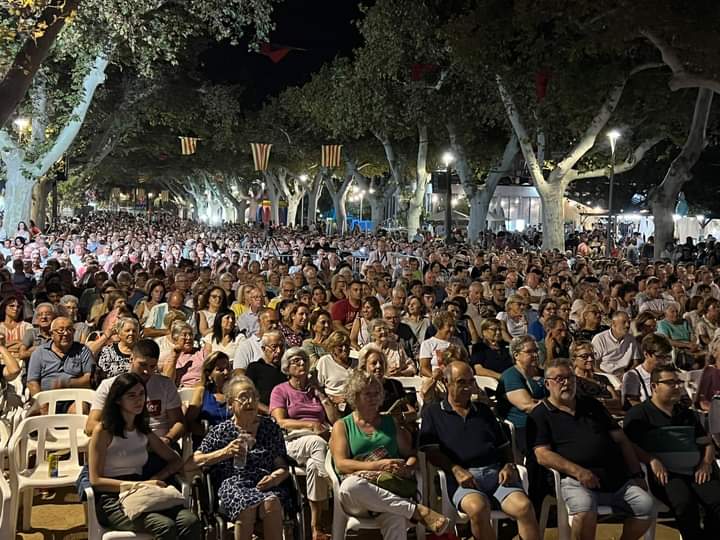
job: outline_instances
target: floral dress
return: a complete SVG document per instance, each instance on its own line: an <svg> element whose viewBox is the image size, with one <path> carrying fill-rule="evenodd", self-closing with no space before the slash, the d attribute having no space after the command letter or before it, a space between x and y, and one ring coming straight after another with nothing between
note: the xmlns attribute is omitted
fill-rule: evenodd
<svg viewBox="0 0 720 540"><path fill-rule="evenodd" d="M291 497L288 488L282 485L273 487L266 491L259 491L255 486L261 478L271 473L275 469L274 458L287 456L282 432L278 425L267 417L260 417L255 446L248 453L246 466L242 468L234 468L233 459L227 459L211 467L210 474L222 505L224 514L232 521L237 521L242 511L255 506L274 495L278 497L286 510L291 509ZM240 436L240 431L231 418L211 428L197 450L205 454L224 448Z"/></svg>
<svg viewBox="0 0 720 540"><path fill-rule="evenodd" d="M99 356L97 364L107 378L113 377L124 373L129 372L131 360L130 355L126 355L121 352L116 344L104 347Z"/></svg>

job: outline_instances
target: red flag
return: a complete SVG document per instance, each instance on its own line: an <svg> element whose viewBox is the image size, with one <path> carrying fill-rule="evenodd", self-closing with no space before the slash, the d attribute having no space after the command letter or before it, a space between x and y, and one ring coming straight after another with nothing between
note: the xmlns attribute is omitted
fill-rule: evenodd
<svg viewBox="0 0 720 540"><path fill-rule="evenodd" d="M436 64L422 64L418 63L411 66L411 80L416 82L424 79L428 75L433 73L438 70L440 66Z"/></svg>
<svg viewBox="0 0 720 540"><path fill-rule="evenodd" d="M547 92L547 88L550 80L550 74L547 70L542 70L535 73L536 97L538 102L542 102L546 96Z"/></svg>
<svg viewBox="0 0 720 540"><path fill-rule="evenodd" d="M261 43L259 53L263 55L268 57L274 63L279 63L292 49L288 47L283 47L275 46L267 42Z"/></svg>
<svg viewBox="0 0 720 540"><path fill-rule="evenodd" d="M186 137L180 136L181 150L181 155L191 155L195 153L197 149L197 142L201 139L193 137Z"/></svg>

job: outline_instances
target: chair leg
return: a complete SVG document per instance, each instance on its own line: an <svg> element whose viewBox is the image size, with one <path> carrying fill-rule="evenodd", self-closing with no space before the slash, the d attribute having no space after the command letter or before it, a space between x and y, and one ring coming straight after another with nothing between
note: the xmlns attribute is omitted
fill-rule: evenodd
<svg viewBox="0 0 720 540"><path fill-rule="evenodd" d="M345 538L348 518L338 501L334 503L332 522L332 540L344 540Z"/></svg>
<svg viewBox="0 0 720 540"><path fill-rule="evenodd" d="M497 539L499 534L499 528L500 520L491 520L491 526L494 532L494 536L496 540Z"/></svg>
<svg viewBox="0 0 720 540"><path fill-rule="evenodd" d="M549 516L550 509L554 504L554 497L546 496L543 501L541 508L540 516L539 521L540 534L540 538L544 538L544 534L547 527Z"/></svg>
<svg viewBox="0 0 720 540"><path fill-rule="evenodd" d="M28 488L24 490L22 498L22 527L23 531L29 531L31 528L31 519L33 496L33 488Z"/></svg>
<svg viewBox="0 0 720 540"><path fill-rule="evenodd" d="M10 515L7 520L3 519L7 524L9 528L9 533L8 537L12 539L16 538L17 532L17 528L18 516L20 508L20 493L14 492L15 496L11 497L10 508Z"/></svg>

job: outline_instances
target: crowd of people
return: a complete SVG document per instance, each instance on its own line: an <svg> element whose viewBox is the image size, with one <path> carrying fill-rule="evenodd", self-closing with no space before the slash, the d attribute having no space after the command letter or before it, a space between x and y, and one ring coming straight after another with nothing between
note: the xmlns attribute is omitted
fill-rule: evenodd
<svg viewBox="0 0 720 540"><path fill-rule="evenodd" d="M622 539L640 539L655 519L658 500L669 507L684 538L709 538L720 523L720 484L713 437L720 433L720 273L699 260L652 260L633 237L638 256L594 257L576 241L566 253L498 244L444 243L419 234L413 241L383 233L337 237L314 231L232 225L214 228L164 215L154 217L100 213L66 222L48 235L22 225L0 250L0 358L5 392L36 394L58 388L95 388L86 428L90 441L87 468L79 483L96 491L98 521L109 529L149 531L155 538L200 538L202 524L190 510L178 508L127 518L118 497L122 481L137 481L163 486L184 469L208 473L227 518L235 523L235 538L247 540L261 523L265 540L282 539L283 519L293 505L288 480L291 463L304 466L313 540L330 538L329 498L337 497L348 514L375 516L385 539L406 539L408 522L420 522L430 532L443 533L450 520L416 497L420 458L446 474L451 504L468 516L473 538L492 538L490 511L499 508L514 520L523 540L541 538L537 509L552 489L550 470L559 472L561 495L572 518L573 538L594 539L599 505L610 505L625 517ZM328 453L341 483L334 494L326 464ZM184 405L177 390L195 389ZM408 377L420 382L416 391L407 390ZM529 484L523 485L520 465L526 467ZM192 455L178 445L192 440ZM78 413L69 401L60 410Z"/></svg>

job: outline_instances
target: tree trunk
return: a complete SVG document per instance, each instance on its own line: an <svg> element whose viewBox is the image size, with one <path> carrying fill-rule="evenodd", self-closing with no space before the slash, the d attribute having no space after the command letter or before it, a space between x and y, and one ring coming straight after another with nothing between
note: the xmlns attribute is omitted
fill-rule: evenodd
<svg viewBox="0 0 720 540"><path fill-rule="evenodd" d="M654 257L658 260L667 242L672 242L674 238L674 226L671 217L676 199L684 184L692 178L692 169L697 162L707 144L706 131L713 98L713 91L702 87L698 92L692 121L688 137L680 153L672 162L661 184L654 189L650 197L650 203L653 214L655 226L655 232Z"/></svg>
<svg viewBox="0 0 720 540"><path fill-rule="evenodd" d="M317 217L317 206L321 191L323 186L324 178L321 172L317 172L311 185L308 190L307 201L307 226L316 223Z"/></svg>
<svg viewBox="0 0 720 540"><path fill-rule="evenodd" d="M266 182L268 197L270 201L271 205L271 221L274 226L278 226L280 223L280 218L279 207L280 197L278 192L272 184L271 182Z"/></svg>
<svg viewBox="0 0 720 540"><path fill-rule="evenodd" d="M29 220L31 213L33 188L35 184L35 179L26 177L23 173L22 164L22 159L16 161L6 160L5 211L3 225L3 229L7 238L11 238L16 232L18 223L23 220L29 227Z"/></svg>
<svg viewBox="0 0 720 540"><path fill-rule="evenodd" d="M295 227L301 197L294 196L290 196L287 201L288 205L287 220L287 226L291 227Z"/></svg>
<svg viewBox="0 0 720 540"><path fill-rule="evenodd" d="M408 238L411 242L420 228L420 218L423 209L429 175L427 171L428 139L428 130L426 125L418 125L418 150L416 168L416 177L415 188L409 202L407 225Z"/></svg>
<svg viewBox="0 0 720 540"><path fill-rule="evenodd" d="M487 229L487 216L493 193L486 189L479 189L474 192L472 196L468 198L470 210L468 233L468 238L469 242L476 242L480 236L480 232Z"/></svg>
<svg viewBox="0 0 720 540"><path fill-rule="evenodd" d="M386 200L373 194L374 195L368 198L371 208L371 214L372 230L377 231L381 223L385 220L385 216Z"/></svg>
<svg viewBox="0 0 720 540"><path fill-rule="evenodd" d="M46 225L46 216L48 204L48 199L52 186L52 181L46 180L36 184L34 191L34 203L31 212L31 218L41 230L44 230Z"/></svg>
<svg viewBox="0 0 720 540"><path fill-rule="evenodd" d="M331 193L334 208L337 227L337 233L342 237L347 231L347 222L346 201L345 192L340 193Z"/></svg>
<svg viewBox="0 0 720 540"><path fill-rule="evenodd" d="M542 233L543 241L542 248L544 251L556 249L564 253L564 199L565 185L561 182L557 182L551 183L547 182L536 186L538 192L542 203L543 225L543 229Z"/></svg>

